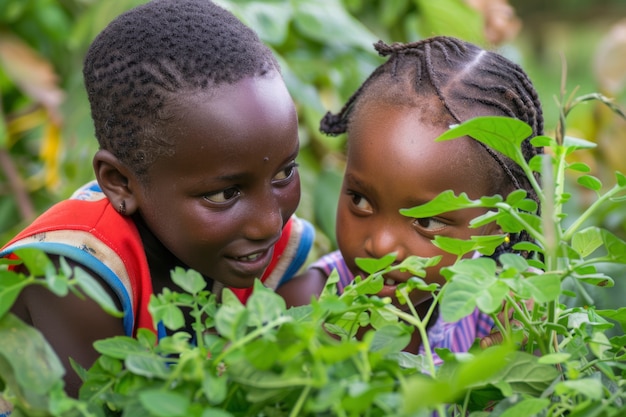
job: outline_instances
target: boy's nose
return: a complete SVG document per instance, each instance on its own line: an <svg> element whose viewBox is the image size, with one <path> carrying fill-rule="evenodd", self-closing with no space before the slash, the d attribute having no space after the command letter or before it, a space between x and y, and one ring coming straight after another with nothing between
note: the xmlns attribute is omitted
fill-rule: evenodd
<svg viewBox="0 0 626 417"><path fill-rule="evenodd" d="M253 211L249 219L246 232L247 238L253 240L261 240L272 239L280 234L283 226L282 209L275 198L268 198L260 201L253 207Z"/></svg>

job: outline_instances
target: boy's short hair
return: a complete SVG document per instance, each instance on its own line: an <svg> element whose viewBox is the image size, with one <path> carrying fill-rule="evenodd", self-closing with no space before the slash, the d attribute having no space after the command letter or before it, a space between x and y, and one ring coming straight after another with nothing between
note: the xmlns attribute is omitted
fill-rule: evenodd
<svg viewBox="0 0 626 417"><path fill-rule="evenodd" d="M229 12L207 0L155 0L125 12L116 18L95 38L86 55L83 72L97 139L101 148L111 152L138 175L144 176L152 162L161 155L170 153L173 145L163 134L163 110L168 100L178 94L187 94L225 83L235 83L246 77L259 76L279 70L278 64L270 49L262 43L256 34Z"/></svg>

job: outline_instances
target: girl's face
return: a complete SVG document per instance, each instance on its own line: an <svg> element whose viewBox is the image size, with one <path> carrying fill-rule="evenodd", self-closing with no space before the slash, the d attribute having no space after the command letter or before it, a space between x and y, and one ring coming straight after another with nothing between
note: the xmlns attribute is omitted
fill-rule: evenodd
<svg viewBox="0 0 626 417"><path fill-rule="evenodd" d="M440 267L453 264L456 257L437 248L432 242L436 235L465 239L473 235L497 233L490 224L480 229L469 229L469 221L483 213L484 209L467 209L446 213L436 217L416 219L403 216L398 210L424 204L446 190L452 190L457 194L465 191L472 199L487 195L488 186L475 171L481 169L473 160L476 150L468 137L444 142L433 141L447 128L422 120L423 110L412 108L368 103L353 119L350 126L346 169L337 211L337 233L338 245L349 268L354 275L368 276L355 265L355 257L378 258L393 252L397 253L397 263L410 255L425 257L442 255L443 259L438 265L427 270L426 282L444 283L445 279L439 273ZM405 281L412 276L404 272L388 275L384 288L378 296L394 298L397 284ZM415 306L428 299L432 294L413 291L412 296Z"/></svg>
<svg viewBox="0 0 626 417"><path fill-rule="evenodd" d="M299 151L298 124L294 105L281 77L276 74L272 77L250 77L231 85L225 84L216 90L187 95L167 107L169 119L165 132L175 144L173 156L161 156L150 168L148 181L137 193L139 212L147 226L162 245L185 265L228 286L247 287L252 285L254 278L260 277L270 262L275 244L279 238L283 227L295 211L300 199L300 182L295 160Z"/></svg>

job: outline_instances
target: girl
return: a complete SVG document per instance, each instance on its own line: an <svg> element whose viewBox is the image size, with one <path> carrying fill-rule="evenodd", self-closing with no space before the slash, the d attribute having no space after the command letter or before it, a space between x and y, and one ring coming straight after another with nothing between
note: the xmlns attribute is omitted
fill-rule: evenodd
<svg viewBox="0 0 626 417"><path fill-rule="evenodd" d="M472 230L468 226L472 219L484 213L484 209L466 209L445 213L437 217L416 219L402 216L399 210L424 204L445 190L453 190L456 195L464 192L473 199L496 194L505 196L516 189L524 189L536 200L535 194L521 169L511 160L469 137L443 142L434 141L451 126L477 116L505 116L518 118L532 126L533 134L522 143L526 160L543 151L530 145L530 138L543 133L543 118L540 102L530 80L520 67L502 56L455 38L434 37L416 43L387 45L381 42L375 45L377 52L390 58L374 71L338 114L326 114L321 123L321 131L333 135L347 133L347 155L345 173L337 210L336 232L339 251L329 254L313 264L301 278L288 285L300 285L301 295L287 299L290 305L306 304L310 293L320 293L330 272L336 268L340 275L339 291L357 275L368 276L355 264L355 258L379 258L392 252L396 253L398 263L411 254L423 257L443 256L439 264L427 270L426 281L443 284L445 280L439 272L442 267L451 265L457 257L438 248L431 243L436 234L466 240L472 235L502 233L494 223ZM456 323L445 323L439 318L432 320L428 336L433 347L444 347L456 352L467 351L476 338L487 337L493 325L491 317L477 312ZM393 298L398 284L409 279L411 275L398 273L387 276L380 296ZM432 302L432 293L415 291L411 295L417 311L423 316ZM520 233L507 239L494 256L511 250L511 246L527 237ZM417 352L421 344L418 332L414 332L414 337L407 350Z"/></svg>

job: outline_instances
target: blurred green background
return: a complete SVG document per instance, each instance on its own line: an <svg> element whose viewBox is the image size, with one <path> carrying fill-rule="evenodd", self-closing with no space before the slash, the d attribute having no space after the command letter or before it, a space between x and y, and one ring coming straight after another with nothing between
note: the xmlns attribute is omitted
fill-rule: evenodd
<svg viewBox="0 0 626 417"><path fill-rule="evenodd" d="M574 95L598 92L615 99L616 103L626 108L626 0L217 0L253 28L276 53L299 111L302 151L299 157L303 194L299 215L312 221L319 230L313 258L334 248L334 216L343 165L343 137L327 138L318 132L319 120L327 110L337 111L380 61L372 46L375 41L414 41L435 34L456 36L496 50L522 65L535 83L544 107L547 134L551 134L559 117L559 103ZM0 244L7 240L51 204L70 195L80 185L93 178L91 158L97 147L82 81L82 59L91 40L116 15L147 0L0 0ZM568 120L568 134L597 142L597 150L574 156L592 166L593 174L611 185L614 170L626 171L626 124L601 105L591 102L577 108ZM626 209L610 205L595 221L625 238ZM579 190L568 207L572 217L589 202L589 195ZM615 300L616 304L624 292L622 283Z"/></svg>

